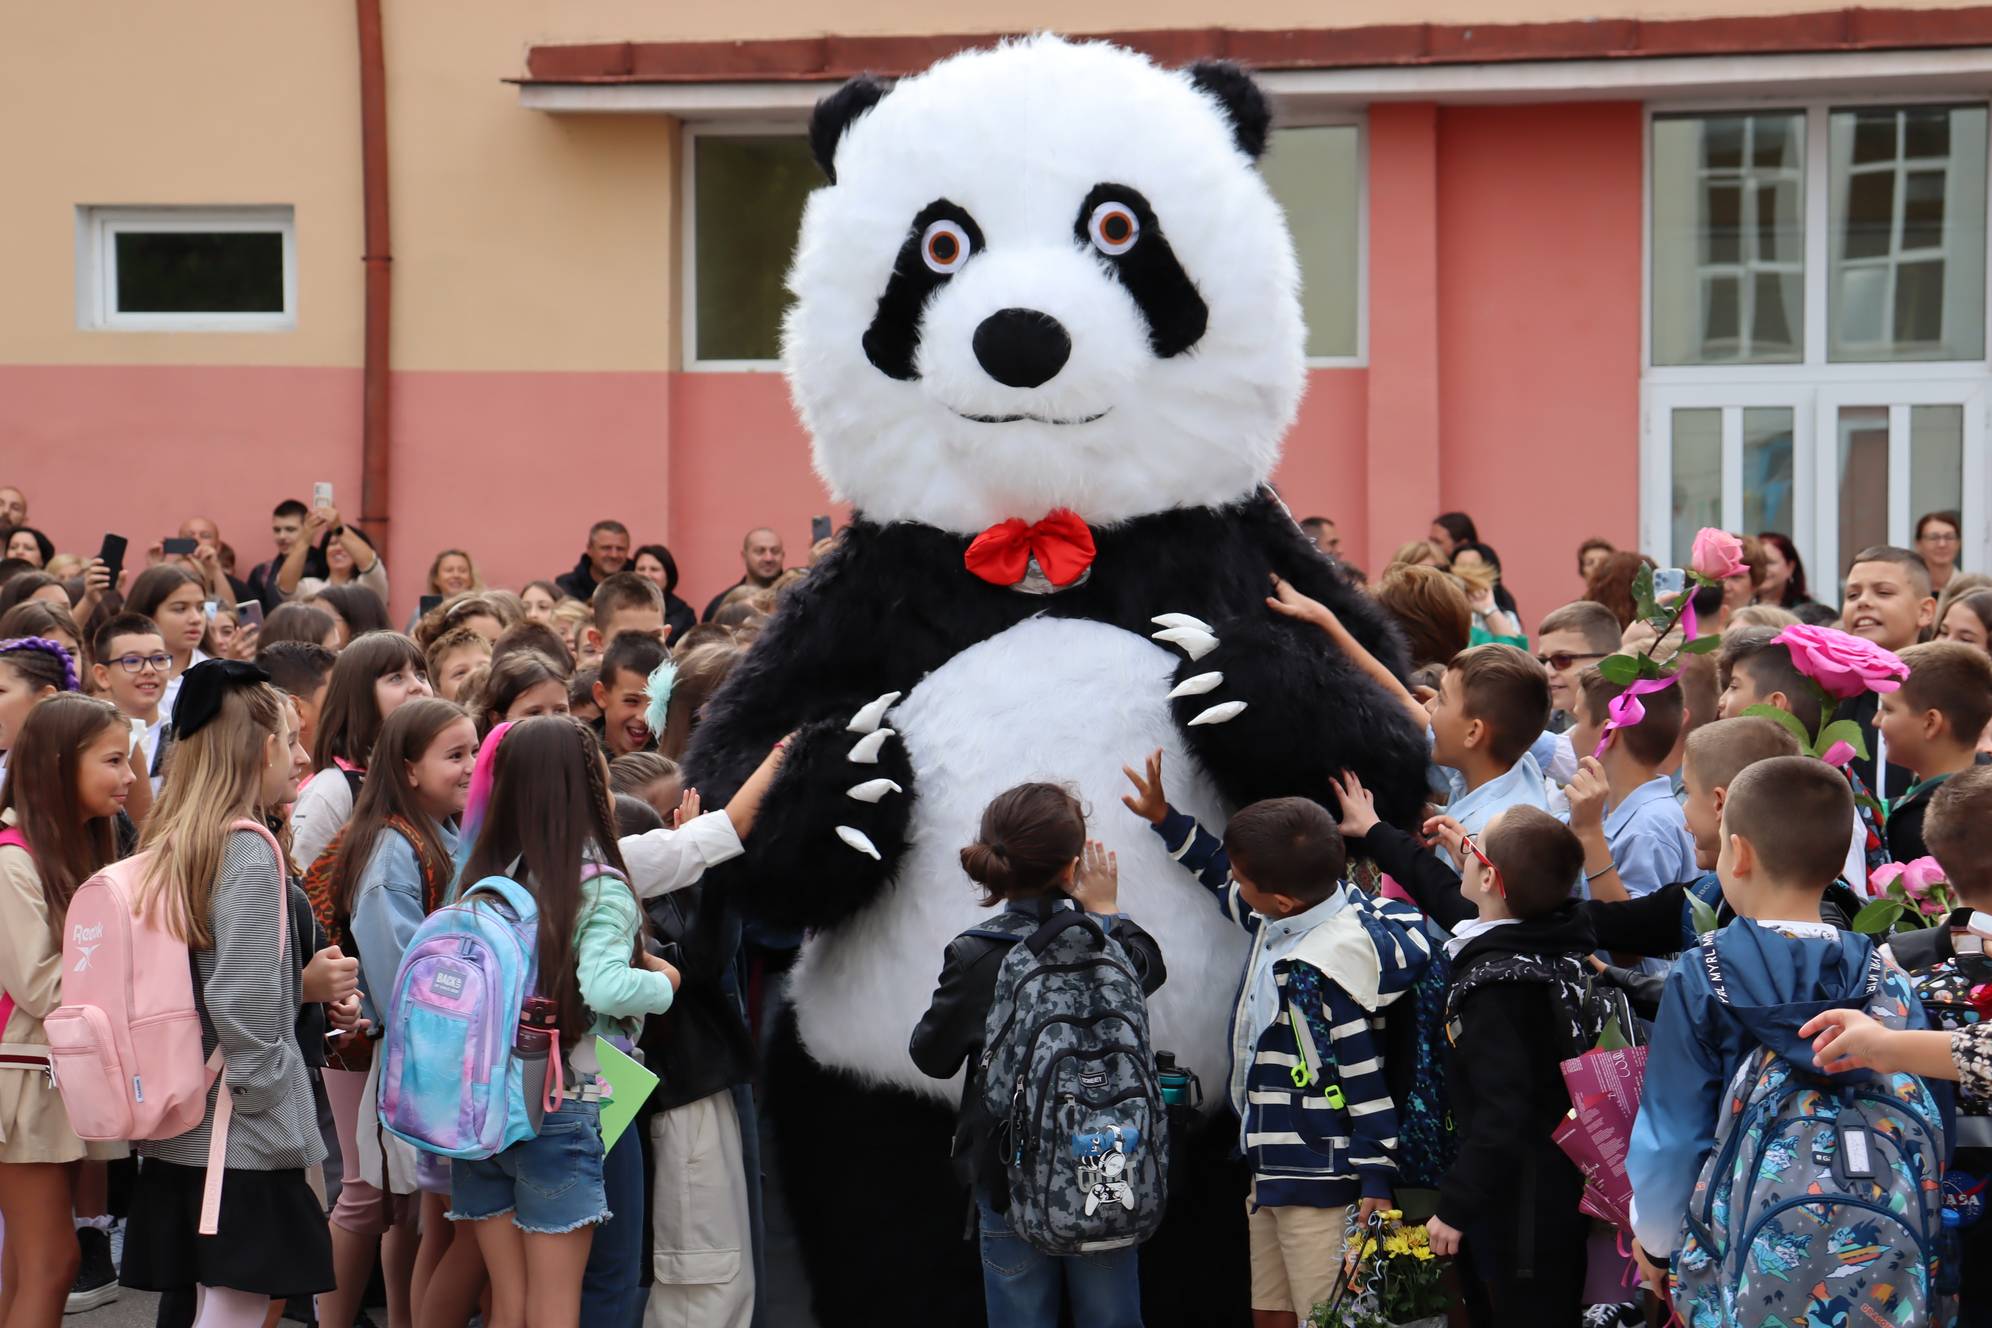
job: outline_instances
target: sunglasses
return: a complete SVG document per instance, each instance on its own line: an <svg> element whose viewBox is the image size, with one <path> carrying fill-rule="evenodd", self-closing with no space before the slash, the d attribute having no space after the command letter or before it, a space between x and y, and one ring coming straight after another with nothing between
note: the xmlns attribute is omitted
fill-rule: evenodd
<svg viewBox="0 0 1992 1328"><path fill-rule="evenodd" d="M1463 834L1462 844L1492 877L1498 893L1506 899L1505 883L1498 870L1477 843L1471 834Z"/></svg>
<svg viewBox="0 0 1992 1328"><path fill-rule="evenodd" d="M1604 653L1580 653L1558 652L1553 654L1536 656L1537 661L1552 672L1563 672L1579 661L1590 661L1605 658Z"/></svg>

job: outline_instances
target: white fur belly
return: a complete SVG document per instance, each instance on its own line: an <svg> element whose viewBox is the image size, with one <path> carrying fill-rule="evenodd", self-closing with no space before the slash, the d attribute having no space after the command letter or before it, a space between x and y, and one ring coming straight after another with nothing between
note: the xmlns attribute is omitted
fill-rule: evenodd
<svg viewBox="0 0 1992 1328"><path fill-rule="evenodd" d="M928 1007L948 941L989 915L959 863L959 849L975 839L982 810L996 794L1019 783L1042 779L1074 787L1088 808L1088 834L1118 852L1121 909L1158 940L1167 968L1167 982L1150 1002L1154 1043L1200 1075L1207 1087L1225 1081L1228 1019L1247 939L1186 870L1169 859L1157 834L1120 804L1128 785L1121 769L1161 746L1170 801L1214 828L1224 819L1210 782L1188 756L1166 701L1178 659L1145 638L1096 622L1034 618L963 652L924 679L887 720L906 743L919 797L896 879L874 904L846 923L806 941L790 985L801 1038L815 1060L864 1078L921 1092L951 1105L959 1099L959 1080L937 1081L920 1074L907 1053L912 1028Z"/></svg>

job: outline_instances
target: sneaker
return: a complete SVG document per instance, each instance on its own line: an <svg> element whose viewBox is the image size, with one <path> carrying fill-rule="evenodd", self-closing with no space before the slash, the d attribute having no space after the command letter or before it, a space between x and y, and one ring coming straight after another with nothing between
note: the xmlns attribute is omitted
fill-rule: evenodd
<svg viewBox="0 0 1992 1328"><path fill-rule="evenodd" d="M78 1314L94 1310L117 1299L120 1289L112 1257L110 1233L94 1227L82 1227L76 1232L81 1250L81 1262L73 1287L66 1300L64 1314Z"/></svg>

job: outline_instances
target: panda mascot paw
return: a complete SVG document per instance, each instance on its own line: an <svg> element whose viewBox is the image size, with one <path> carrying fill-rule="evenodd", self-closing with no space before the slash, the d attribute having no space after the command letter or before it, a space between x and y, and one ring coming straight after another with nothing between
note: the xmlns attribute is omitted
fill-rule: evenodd
<svg viewBox="0 0 1992 1328"><path fill-rule="evenodd" d="M1096 810L1087 831L1119 854L1122 908L1158 940L1170 977L1148 1002L1155 1045L1217 1084L1228 1069L1227 1023L1248 940L1140 820L1119 811L1123 764L1162 749L1173 803L1217 829L1234 806L1274 793L1334 802L1329 775L1352 768L1400 824L1418 815L1426 758L1422 727L1318 634L1274 615L1265 604L1275 575L1329 606L1364 647L1402 673L1403 644L1378 608L1311 547L1268 486L1306 378L1297 264L1282 214L1254 165L1268 138L1268 104L1249 76L1224 63L1171 71L1116 46L1039 36L962 54L891 86L860 78L819 104L809 138L830 183L809 198L792 269L782 355L820 475L857 514L704 709L687 758L688 780L722 805L776 740L795 738L740 857L710 871L714 888L766 921L807 930L768 1067L768 1109L821 1325L980 1322L980 1269L947 1153L963 1082L923 1076L907 1049L951 938L988 917L958 862L992 796L1031 778L1067 783ZM1172 1213L1144 1252L1144 1321L1205 1327L1247 1320L1242 1178L1230 1158L1238 1125L1214 1101L1171 1165Z"/></svg>

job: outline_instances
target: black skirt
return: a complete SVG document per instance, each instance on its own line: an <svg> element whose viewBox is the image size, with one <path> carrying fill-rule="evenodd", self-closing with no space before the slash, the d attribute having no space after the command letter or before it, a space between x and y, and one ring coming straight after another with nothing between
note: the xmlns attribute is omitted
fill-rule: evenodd
<svg viewBox="0 0 1992 1328"><path fill-rule="evenodd" d="M329 1292L335 1285L326 1215L301 1170L267 1171L228 1169L225 1174L216 1236L198 1235L206 1170L143 1159L133 1184L120 1281L129 1288L162 1292L195 1285L217 1286L281 1299Z"/></svg>

